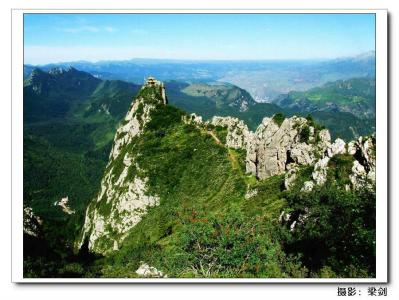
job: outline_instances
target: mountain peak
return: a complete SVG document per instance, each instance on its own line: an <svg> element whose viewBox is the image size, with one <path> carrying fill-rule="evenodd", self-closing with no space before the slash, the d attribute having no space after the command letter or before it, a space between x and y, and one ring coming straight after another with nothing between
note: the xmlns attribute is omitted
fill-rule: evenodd
<svg viewBox="0 0 399 300"><path fill-rule="evenodd" d="M77 70L71 66L67 67L55 67L49 70L48 73L52 75L58 75L66 73L73 73L79 71Z"/></svg>
<svg viewBox="0 0 399 300"><path fill-rule="evenodd" d="M165 106L168 102L166 95L164 83L155 79L154 77L150 76L145 79L145 80L144 84L141 89L139 96L141 96L147 100L157 100L162 102Z"/></svg>

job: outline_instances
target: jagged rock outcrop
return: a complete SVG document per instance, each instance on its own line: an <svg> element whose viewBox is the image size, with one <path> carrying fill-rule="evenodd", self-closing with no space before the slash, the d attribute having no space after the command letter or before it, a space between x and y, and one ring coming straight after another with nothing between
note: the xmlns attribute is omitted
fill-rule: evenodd
<svg viewBox="0 0 399 300"><path fill-rule="evenodd" d="M41 232L40 228L42 224L42 222L41 218L35 215L31 207L24 207L23 212L23 232L28 235L35 237L39 236Z"/></svg>
<svg viewBox="0 0 399 300"><path fill-rule="evenodd" d="M249 191L248 189L244 197L246 200L250 199L254 197L258 194L258 190L256 189L250 189Z"/></svg>
<svg viewBox="0 0 399 300"><path fill-rule="evenodd" d="M329 146L331 152L337 152L341 151L341 143L331 145L329 130L324 129L316 133L314 127L309 125L307 119L294 116L284 120L280 126L271 118L265 117L254 133L250 131L243 121L232 117L213 117L211 124L215 126L220 126L227 127L226 145L231 148L238 149L246 149L246 172L255 175L260 179L264 179L271 176L282 174L287 171L305 165L309 165L314 162L316 153L323 154ZM291 171L286 178L286 186L289 186L294 180L294 171ZM319 135L316 143L316 134Z"/></svg>
<svg viewBox="0 0 399 300"><path fill-rule="evenodd" d="M164 273L158 270L154 267L152 267L147 264L143 262L141 262L141 264L137 270L136 269L136 273L139 277L146 278L167 278L167 275L163 274Z"/></svg>
<svg viewBox="0 0 399 300"><path fill-rule="evenodd" d="M202 116L200 116L194 113L191 113L188 118L186 116L186 119L184 121L187 123L192 123L198 125L202 125L203 123L203 121Z"/></svg>
<svg viewBox="0 0 399 300"><path fill-rule="evenodd" d="M331 157L326 156L318 160L314 166L314 170L312 173L312 178L318 186L319 185L323 185L327 180L328 162L329 164L330 158Z"/></svg>
<svg viewBox="0 0 399 300"><path fill-rule="evenodd" d="M89 205L86 212L85 221L80 238L77 242L78 249L87 241L89 250L99 253L104 254L114 250L118 250L128 231L141 221L142 217L146 214L149 208L159 205L159 196L148 194L147 178L139 176L140 167L128 149L134 144L134 138L142 134L146 124L150 121L151 113L158 105L167 103L163 84L152 78L149 78L129 110L122 124L117 130L105 173L102 179L100 190L97 196Z"/></svg>
<svg viewBox="0 0 399 300"><path fill-rule="evenodd" d="M314 186L314 185L313 181L305 181L303 187L301 188L301 192L309 192L313 190Z"/></svg>
<svg viewBox="0 0 399 300"><path fill-rule="evenodd" d="M328 146L327 145L326 156L330 158L338 154L345 154L346 152L346 142L339 138L337 138L334 143Z"/></svg>
<svg viewBox="0 0 399 300"><path fill-rule="evenodd" d="M63 212L69 215L74 214L75 214L75 211L70 208L68 204L69 200L69 197L67 196L60 199L62 200L59 201L55 201L54 206L60 206Z"/></svg>
<svg viewBox="0 0 399 300"><path fill-rule="evenodd" d="M330 159L339 154L348 154L353 156L353 165L349 178L352 184L344 186L346 190L352 189L359 189L365 187L372 188L375 184L375 137L372 136L367 138L360 137L355 141L348 142L348 146L342 139L337 138L333 144L328 145L322 157L315 163L313 172L312 173L312 178L314 182L307 181L301 190L307 191L311 191L314 185L324 185L327 179Z"/></svg>
<svg viewBox="0 0 399 300"><path fill-rule="evenodd" d="M295 181L297 177L298 168L293 168L289 170L288 170L285 175L284 184L285 189L290 189L295 183Z"/></svg>
<svg viewBox="0 0 399 300"><path fill-rule="evenodd" d="M133 103L132 103L126 116L121 126L117 130L114 140L110 155L110 159L115 159L119 155L121 148L125 145L130 143L135 136L139 136L144 128L144 127L150 120L150 115L151 111L155 108L156 104L160 102L166 103L166 95L164 98L161 94L153 93L149 93L145 95L141 92ZM149 90L151 88L157 88L158 86L152 84L152 80L151 83L147 82L142 88L141 91ZM165 88L159 84L159 93Z"/></svg>
<svg viewBox="0 0 399 300"><path fill-rule="evenodd" d="M288 213L284 211L282 211L279 217L279 223L289 228L291 232L295 231L295 229L299 226L301 226L305 223L308 218L310 213L308 208L305 207L303 211L295 211L291 213Z"/></svg>
<svg viewBox="0 0 399 300"><path fill-rule="evenodd" d="M308 143L314 139L314 128L307 125L307 119L293 116L295 117L285 119L280 127L272 118L264 118L254 134L250 135L247 144L246 171L258 177L256 178L263 179L272 176L281 174L290 169L296 166L313 164L315 158L315 151L314 147ZM306 130L306 137L304 137L303 130Z"/></svg>
<svg viewBox="0 0 399 300"><path fill-rule="evenodd" d="M237 118L229 117L222 117L216 116L212 118L211 123L212 125L217 126L227 127L226 145L231 148L238 149L247 147L247 144L250 139L251 133L245 123Z"/></svg>
<svg viewBox="0 0 399 300"><path fill-rule="evenodd" d="M355 141L350 142L348 145L348 153L354 156L355 160L353 163L352 172L349 177L353 188L358 189L364 187L372 187L375 185L376 177L376 154L375 135L367 138L360 137Z"/></svg>

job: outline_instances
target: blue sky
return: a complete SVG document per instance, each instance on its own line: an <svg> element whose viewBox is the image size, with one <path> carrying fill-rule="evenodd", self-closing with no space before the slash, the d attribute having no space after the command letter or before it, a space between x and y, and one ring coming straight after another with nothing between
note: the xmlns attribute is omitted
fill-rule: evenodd
<svg viewBox="0 0 399 300"><path fill-rule="evenodd" d="M24 14L24 48L25 64L43 64L53 62L84 60L92 61L105 60L122 60L136 58L197 59L255 60L260 59L309 59L332 58L356 55L361 53L375 50L375 18L373 14Z"/></svg>

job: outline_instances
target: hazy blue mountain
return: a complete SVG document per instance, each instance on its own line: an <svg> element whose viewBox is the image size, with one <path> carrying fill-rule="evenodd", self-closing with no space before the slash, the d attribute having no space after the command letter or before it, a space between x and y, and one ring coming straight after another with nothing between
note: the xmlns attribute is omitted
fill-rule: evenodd
<svg viewBox="0 0 399 300"><path fill-rule="evenodd" d="M347 79L355 77L374 76L375 70L375 52L369 52L358 56L335 59L313 61L309 60L302 61L288 60L238 61L197 61L150 59L135 59L123 61L102 61L94 63L82 61L51 64L40 66L44 71L56 67L64 67L72 66L80 70L88 72L101 79L117 79L134 82L139 84L143 83L143 78L152 75L164 81L174 80L187 82L194 81L217 81L228 82L248 91L256 101L272 101L279 95L293 90L302 91L321 85L327 82L342 79ZM31 66L26 66L27 73Z"/></svg>

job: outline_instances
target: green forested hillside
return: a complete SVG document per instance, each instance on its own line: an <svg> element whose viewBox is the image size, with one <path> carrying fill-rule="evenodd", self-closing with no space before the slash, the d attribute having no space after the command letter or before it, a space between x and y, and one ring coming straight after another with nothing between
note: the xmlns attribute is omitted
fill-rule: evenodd
<svg viewBox="0 0 399 300"><path fill-rule="evenodd" d="M345 159L335 161L327 184L304 196L299 190L310 170L304 168L297 179L296 188L288 192L283 189L284 176L274 176L261 181L245 173L245 151L227 148L223 143L225 128L203 127L183 122L182 117L187 113L171 105L159 105L151 113L151 120L145 127L142 135L138 136L127 148L136 159L140 167L135 174L148 178L148 192L160 195L160 205L152 208L135 227L130 230L119 251L104 257L94 257L84 248L78 253L73 253L72 245L82 227L85 209L98 191L116 128L138 90L137 86L118 81L100 81L85 76L69 85L55 82L55 78L68 78L64 71L46 73L38 71L40 79L31 78L25 83L24 102L28 103L24 118L24 204L33 208L34 212L43 219L42 234L38 240L26 237L27 245L33 245L24 252L24 269L26 277L135 277L137 268L143 260L160 269L171 277L373 277L375 272L375 196L368 190L359 192L342 190L341 178L347 178L350 170ZM187 84L175 83L176 87L166 91L170 103L186 105L188 111L203 111L208 119L214 114L231 115L248 120L252 129L266 115L272 115L279 111L279 107L271 104L252 104L243 112L221 100L213 101L207 96L190 95L182 92ZM304 206L314 211L306 225L293 232L278 221L281 211L298 213ZM67 215L53 203L66 195L75 214ZM83 78L89 82L89 86L66 97L67 90L83 84ZM245 192L252 189L259 191L255 196L246 199ZM328 115L319 115L320 120L328 121ZM334 229L341 224L351 224L339 230ZM64 95L65 100L52 96L58 93ZM141 91L140 96L149 97L145 92Z"/></svg>
<svg viewBox="0 0 399 300"><path fill-rule="evenodd" d="M280 96L276 103L282 107L301 112L305 111L309 112L325 110L332 111L350 112L355 116L362 119L367 118L375 118L375 109L376 105L375 98L375 78L371 77L362 77L345 80L340 80L327 83L320 87L313 88L307 91L302 92L294 91L290 92L286 95Z"/></svg>
<svg viewBox="0 0 399 300"><path fill-rule="evenodd" d="M35 69L24 83L24 204L33 208L36 214L44 220L44 243L50 242L62 256L72 253L71 246L76 234L81 228L87 204L97 190L105 167L116 128L138 90L138 86L120 81L102 81L87 73L72 69L54 69L48 72ZM70 215L65 214L55 202L66 196L69 198L69 205L76 214Z"/></svg>

